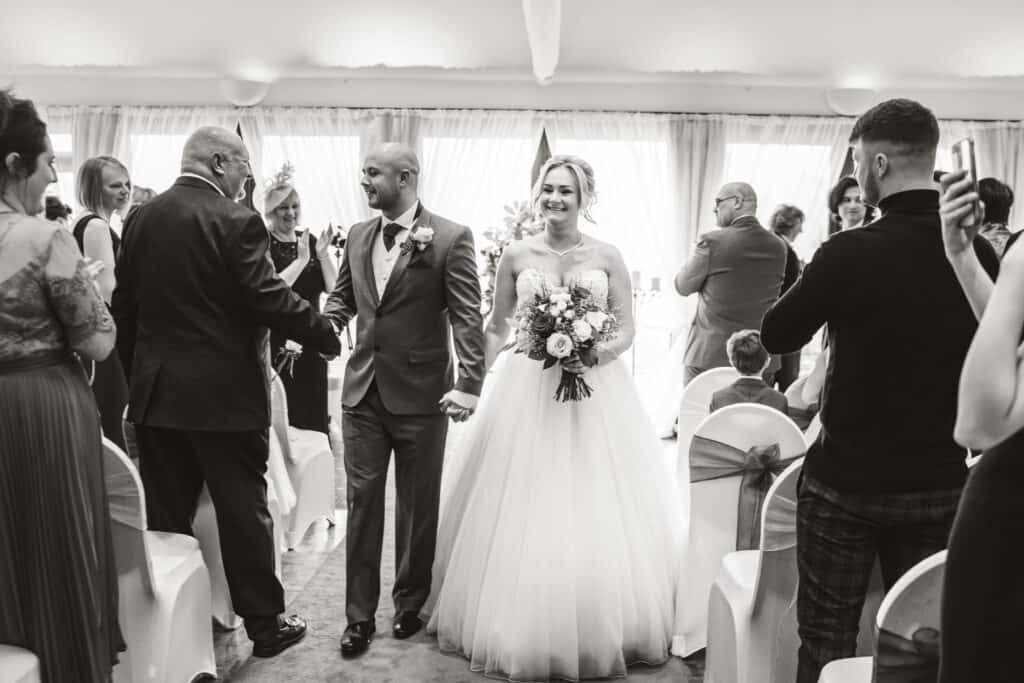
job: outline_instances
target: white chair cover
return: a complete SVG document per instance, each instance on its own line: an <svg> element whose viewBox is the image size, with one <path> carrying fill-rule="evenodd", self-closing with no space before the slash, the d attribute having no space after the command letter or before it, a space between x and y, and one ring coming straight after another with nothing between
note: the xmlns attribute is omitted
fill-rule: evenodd
<svg viewBox="0 0 1024 683"><path fill-rule="evenodd" d="M200 675L217 676L210 619L210 582L197 541L190 536L147 530L144 491L134 465L116 445L104 438L104 465L112 525L114 552L119 578L119 622L128 646L113 674L115 683L174 683L191 680Z"/></svg>
<svg viewBox="0 0 1024 683"><path fill-rule="evenodd" d="M41 679L40 665L37 656L31 651L7 644L0 644L0 680L4 683L40 683Z"/></svg>
<svg viewBox="0 0 1024 683"><path fill-rule="evenodd" d="M742 477L733 476L692 483L690 487L690 527L683 582L687 589L679 604L682 634L673 641L672 653L685 657L705 647L709 594L722 560L727 554L736 550L738 510ZM742 451L748 451L754 447L778 444L780 459L789 459L803 456L806 447L803 436L789 418L776 410L763 405L742 403L728 406L706 417L696 429L694 435L720 442Z"/></svg>
<svg viewBox="0 0 1024 683"><path fill-rule="evenodd" d="M819 683L889 683L897 681L936 680L938 675L942 588L947 551L943 550L921 561L900 578L886 595L879 609L876 623L877 629L874 644L875 657L862 657L838 660L825 666L819 678Z"/></svg>
<svg viewBox="0 0 1024 683"><path fill-rule="evenodd" d="M708 414L712 395L717 391L733 383L739 377L739 373L732 367L722 367L709 370L699 375L683 388L682 395L679 406L677 428L677 445L678 449L676 475L681 488L689 487L689 455L690 441L696 428Z"/></svg>
<svg viewBox="0 0 1024 683"><path fill-rule="evenodd" d="M294 549L311 525L320 518L325 518L333 527L335 510L335 461L326 435L319 432L291 427L288 422L286 390L280 378L275 374L271 381L271 436L276 438L283 454L288 477L295 494L295 505L288 519L286 535L286 544L289 549Z"/></svg>
<svg viewBox="0 0 1024 683"><path fill-rule="evenodd" d="M711 589L709 604L707 650L705 678L716 683L762 683L775 658L776 630L796 592L797 579L796 558L796 516L797 482L803 459L798 459L776 478L766 498L762 518L760 550L732 552L724 557L718 577Z"/></svg>

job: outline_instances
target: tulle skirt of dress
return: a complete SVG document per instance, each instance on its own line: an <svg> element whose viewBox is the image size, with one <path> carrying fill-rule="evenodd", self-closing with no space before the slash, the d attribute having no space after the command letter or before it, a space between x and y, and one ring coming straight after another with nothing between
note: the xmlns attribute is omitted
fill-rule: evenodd
<svg viewBox="0 0 1024 683"><path fill-rule="evenodd" d="M443 650L459 652L470 660L471 670L519 682L625 676L628 664L666 662L674 629L674 613L687 510L625 365L619 361L587 371L585 377L595 393L581 402L557 403L553 398L562 371L508 352L496 364L478 410L453 448L445 468L432 594L424 610Z"/></svg>

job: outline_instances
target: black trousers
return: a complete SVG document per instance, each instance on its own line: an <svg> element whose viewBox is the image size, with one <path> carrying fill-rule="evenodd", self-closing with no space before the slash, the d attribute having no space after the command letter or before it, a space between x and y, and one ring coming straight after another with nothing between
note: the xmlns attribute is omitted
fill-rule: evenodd
<svg viewBox="0 0 1024 683"><path fill-rule="evenodd" d="M831 660L855 656L860 619L872 571L877 556L887 592L907 570L922 560L946 547L961 489L893 494L866 494L838 492L806 476L801 481L797 510L797 553L799 580L797 603L798 630L801 642L798 657L797 683L817 683L822 668Z"/></svg>
<svg viewBox="0 0 1024 683"><path fill-rule="evenodd" d="M1018 655L1022 613L1024 609L1024 577L1019 560L1021 543L1024 539L1024 452L1024 436L1022 432L985 453L971 471L952 531L944 578L942 609L940 683L1009 683L1024 680Z"/></svg>
<svg viewBox="0 0 1024 683"><path fill-rule="evenodd" d="M135 430L139 449L141 477L145 488L149 529L192 535L192 525L203 483L207 485L216 513L223 563L234 609L244 619L249 637L258 639L277 629L276 616L284 611L284 590L275 573L273 528L267 502L266 472L269 454L268 429L244 432L205 432L136 425Z"/></svg>
<svg viewBox="0 0 1024 683"><path fill-rule="evenodd" d="M775 375L774 380L778 387L779 391L784 393L788 388L799 376L802 350L791 353L783 354L780 357L781 366Z"/></svg>
<svg viewBox="0 0 1024 683"><path fill-rule="evenodd" d="M395 452L396 474L396 573L393 594L396 615L408 612L418 613L429 596L437 533L442 465L449 419L442 413L423 415L394 415L384 408L374 381L362 401L354 407L344 409L342 424L347 482L346 581L346 614L349 623L374 620L380 592L380 571L384 526L386 481L391 452Z"/></svg>

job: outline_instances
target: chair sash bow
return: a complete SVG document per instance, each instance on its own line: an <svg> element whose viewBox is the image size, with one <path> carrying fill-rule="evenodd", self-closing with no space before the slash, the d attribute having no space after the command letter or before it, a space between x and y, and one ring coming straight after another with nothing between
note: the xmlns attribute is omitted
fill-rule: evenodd
<svg viewBox="0 0 1024 683"><path fill-rule="evenodd" d="M933 683L938 679L939 659L939 631L929 627L921 627L914 632L910 639L884 629L877 629L874 650L872 683Z"/></svg>
<svg viewBox="0 0 1024 683"><path fill-rule="evenodd" d="M788 458L781 458L779 443L757 446L744 451L727 444L697 435L693 437L690 449L690 470L692 483L736 476L742 476L738 506L736 541L736 550L758 549L760 545L760 532L762 508L768 491L774 478L804 453Z"/></svg>

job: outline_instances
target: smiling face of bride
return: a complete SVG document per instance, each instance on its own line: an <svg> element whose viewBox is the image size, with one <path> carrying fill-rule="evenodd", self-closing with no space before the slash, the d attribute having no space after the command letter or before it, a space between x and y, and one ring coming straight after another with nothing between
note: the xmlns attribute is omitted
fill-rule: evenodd
<svg viewBox="0 0 1024 683"><path fill-rule="evenodd" d="M573 225L577 222L580 205L580 195L575 176L567 167L559 166L549 170L541 184L539 198L539 208L542 216L546 222L554 226Z"/></svg>

